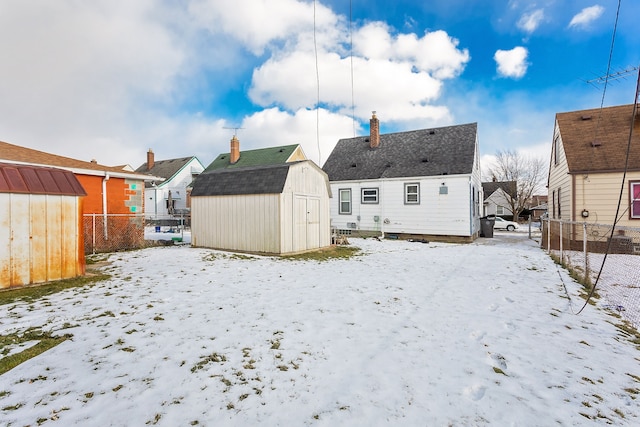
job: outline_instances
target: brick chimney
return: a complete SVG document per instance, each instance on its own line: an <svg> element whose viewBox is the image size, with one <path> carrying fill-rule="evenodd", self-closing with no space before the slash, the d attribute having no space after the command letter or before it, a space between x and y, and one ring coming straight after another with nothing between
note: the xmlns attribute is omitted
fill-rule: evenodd
<svg viewBox="0 0 640 427"><path fill-rule="evenodd" d="M239 141L237 138L235 134L231 139L230 144L230 164L234 164L238 161L240 157L240 152Z"/></svg>
<svg viewBox="0 0 640 427"><path fill-rule="evenodd" d="M376 115L374 110L372 113L372 117L370 120L370 148L377 148L380 144L379 125L379 121Z"/></svg>
<svg viewBox="0 0 640 427"><path fill-rule="evenodd" d="M147 153L147 170L151 170L153 168L154 164L154 154L152 150L150 148Z"/></svg>

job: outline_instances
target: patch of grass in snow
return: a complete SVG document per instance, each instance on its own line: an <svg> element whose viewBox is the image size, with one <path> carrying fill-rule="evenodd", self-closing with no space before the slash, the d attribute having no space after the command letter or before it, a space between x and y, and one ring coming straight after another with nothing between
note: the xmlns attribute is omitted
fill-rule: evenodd
<svg viewBox="0 0 640 427"><path fill-rule="evenodd" d="M497 367L493 367L494 372L500 374L507 376L507 374L501 369Z"/></svg>
<svg viewBox="0 0 640 427"><path fill-rule="evenodd" d="M620 418L625 418L625 415L624 414L620 409L616 408L613 412L617 414Z"/></svg>
<svg viewBox="0 0 640 427"><path fill-rule="evenodd" d="M320 250L293 255L284 255L279 258L285 260L308 261L327 261L335 259L349 259L355 256L360 256L360 248L348 246L331 246L333 247L325 248Z"/></svg>
<svg viewBox="0 0 640 427"><path fill-rule="evenodd" d="M640 350L640 332L635 328L627 321L622 322L614 325L620 332L623 338L624 338L636 346L636 349Z"/></svg>
<svg viewBox="0 0 640 427"><path fill-rule="evenodd" d="M0 375L33 358L54 347L72 337L71 333L59 336L53 336L51 332L44 332L39 328L31 328L21 334L17 333L4 335L0 335L0 354L8 354L5 350L30 341L37 341L37 344L27 348L20 352L9 355L0 359Z"/></svg>
<svg viewBox="0 0 640 427"><path fill-rule="evenodd" d="M219 354L215 352L210 355L202 357L200 361L191 368L191 372L194 373L204 368L207 364L212 363L220 363L228 361L227 360L226 356Z"/></svg>
<svg viewBox="0 0 640 427"><path fill-rule="evenodd" d="M147 425L156 425L160 420L162 416L162 415L158 413L154 416L153 420L150 420L145 423Z"/></svg>
<svg viewBox="0 0 640 427"><path fill-rule="evenodd" d="M110 275L98 272L92 272L88 271L87 275L73 278L39 284L31 285L23 287L0 290L0 305L9 304L18 301L23 301L30 302L38 300L46 296L60 292L68 289L92 285L98 282L110 279Z"/></svg>
<svg viewBox="0 0 640 427"><path fill-rule="evenodd" d="M640 389L636 388L625 388L624 391L626 391L630 396L634 401L636 399L638 394L640 394Z"/></svg>

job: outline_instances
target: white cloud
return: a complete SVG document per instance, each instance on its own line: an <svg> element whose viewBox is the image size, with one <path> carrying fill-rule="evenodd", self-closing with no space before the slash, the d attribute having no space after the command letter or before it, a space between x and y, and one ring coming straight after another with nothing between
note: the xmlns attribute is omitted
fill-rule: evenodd
<svg viewBox="0 0 640 427"><path fill-rule="evenodd" d="M544 18L544 9L538 9L531 12L523 14L517 24L518 28L530 34L534 32L538 27Z"/></svg>
<svg viewBox="0 0 640 427"><path fill-rule="evenodd" d="M528 51L526 48L519 46L509 50L497 50L494 56L494 60L496 61L498 73L502 76L517 79L523 77L526 73L528 65L527 61Z"/></svg>
<svg viewBox="0 0 640 427"><path fill-rule="evenodd" d="M595 5L590 7L585 8L580 12L573 17L569 23L568 27L587 27L591 23L597 19L602 15L604 11L604 7L599 5Z"/></svg>
<svg viewBox="0 0 640 427"><path fill-rule="evenodd" d="M344 18L316 2L316 30L314 43L312 2L291 0L251 1L190 0L178 2L96 0L91 2L34 0L8 3L0 15L0 49L3 53L3 65L0 69L0 139L57 154L109 164L129 163L135 167L144 162L146 149L153 148L158 160L195 154L206 164L227 148L231 134L223 127L239 125L228 120L239 120L244 128L239 135L245 147L253 149L295 141L303 144L308 156L317 160L315 109L317 93L314 48L318 47L321 105L320 113L321 155L324 160L339 138L353 135L349 36ZM468 51L443 30L421 34L398 33L381 22L373 22L354 29L353 88L356 117L366 123L374 109L385 125L390 123L423 127L451 123L452 117L447 107L437 104L447 80L459 76L470 59ZM240 92L250 86L250 100L265 110L227 120L212 108L230 90ZM228 79L239 88L230 89Z"/></svg>

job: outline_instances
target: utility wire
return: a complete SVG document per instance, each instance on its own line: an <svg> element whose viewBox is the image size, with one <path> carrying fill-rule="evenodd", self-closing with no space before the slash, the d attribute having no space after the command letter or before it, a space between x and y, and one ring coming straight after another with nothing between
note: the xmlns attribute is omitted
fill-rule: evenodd
<svg viewBox="0 0 640 427"><path fill-rule="evenodd" d="M352 106L351 104L352 115L353 137L357 136L356 135L355 107L354 94L354 83L353 60L353 46L352 23L352 0L350 0L349 5L349 25L350 47L350 61L351 83L351 96Z"/></svg>
<svg viewBox="0 0 640 427"><path fill-rule="evenodd" d="M316 0L313 0L313 34L314 48L315 58L316 78L317 92L316 115L316 138L317 142L318 154L319 165L322 166L321 155L320 141L319 120L320 94L320 83L318 61L318 53L316 35Z"/></svg>

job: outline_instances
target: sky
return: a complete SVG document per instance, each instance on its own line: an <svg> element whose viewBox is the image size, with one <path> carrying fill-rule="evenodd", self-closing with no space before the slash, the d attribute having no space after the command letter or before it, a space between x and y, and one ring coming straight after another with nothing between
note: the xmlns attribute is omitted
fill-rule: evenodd
<svg viewBox="0 0 640 427"><path fill-rule="evenodd" d="M295 261L259 256L244 256L188 246L161 247L111 254L102 269L113 277L91 286L63 291L43 298L0 305L0 327L3 333L20 333L33 327L54 334L72 334L72 338L3 374L0 389L0 417L5 425L121 426L125 425L272 426L492 425L539 426L638 425L640 410L637 400L640 380L639 349L615 326L621 322L608 309L604 297L575 316L584 301L579 295L582 288L524 233L495 233L493 239L480 239L472 244L422 243L396 240L350 239L351 245L361 249L361 254L349 260ZM25 350L14 346L9 354Z"/></svg>
<svg viewBox="0 0 640 427"><path fill-rule="evenodd" d="M0 140L69 157L111 165L129 164L135 168L146 162L146 151L152 149L157 160L195 156L206 166L220 153L229 152L229 140L236 133L242 150L301 143L307 157L322 165L339 139L368 134L371 114L375 110L385 133L477 122L481 156L486 159L500 149L549 159L555 113L634 102L636 74L608 83L603 101L604 84L586 83L609 72L619 72L640 65L640 34L637 30L640 2L621 0L612 56L610 52L618 4L616 0L477 0L316 1L282 0L179 0L97 0L85 3L74 0L7 0L0 2Z"/></svg>

